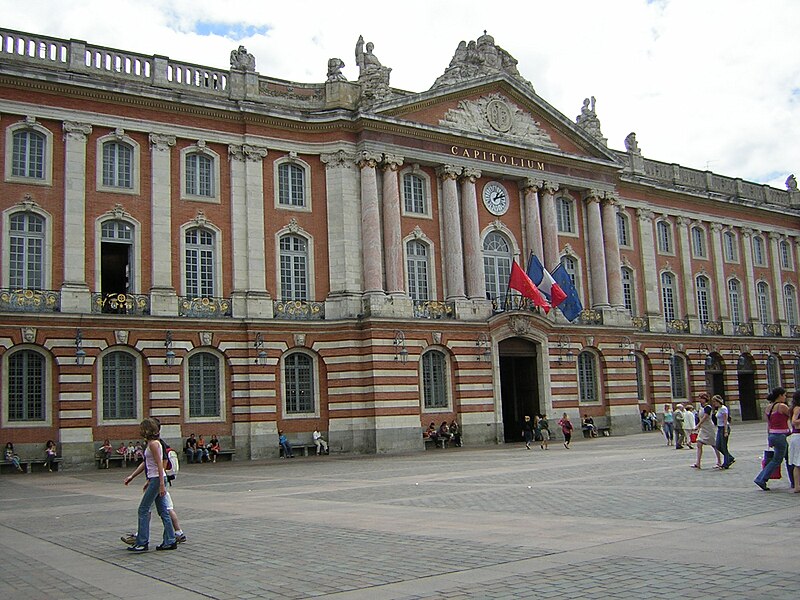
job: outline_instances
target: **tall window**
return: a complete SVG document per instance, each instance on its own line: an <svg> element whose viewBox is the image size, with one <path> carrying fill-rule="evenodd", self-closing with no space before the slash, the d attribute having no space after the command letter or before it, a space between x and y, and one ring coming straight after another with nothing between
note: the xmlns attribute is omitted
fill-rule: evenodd
<svg viewBox="0 0 800 600"><path fill-rule="evenodd" d="M214 273L214 236L210 231L200 228L194 228L187 231L185 235L185 261L186 295L191 298L209 298L215 296Z"/></svg>
<svg viewBox="0 0 800 600"><path fill-rule="evenodd" d="M730 231L726 231L723 235L723 248L726 262L738 262L738 247L734 233Z"/></svg>
<svg viewBox="0 0 800 600"><path fill-rule="evenodd" d="M296 352L285 356L284 363L285 395L286 401L286 414L315 413L313 360L304 353Z"/></svg>
<svg viewBox="0 0 800 600"><path fill-rule="evenodd" d="M787 323L790 328L797 326L798 322L797 302L796 293L794 286L788 284L784 286L784 301ZM800 379L795 383L800 384Z"/></svg>
<svg viewBox="0 0 800 600"><path fill-rule="evenodd" d="M631 314L635 314L634 307L633 275L632 270L627 267L622 267L621 271L621 275L623 298L625 308L631 312Z"/></svg>
<svg viewBox="0 0 800 600"><path fill-rule="evenodd" d="M200 352L188 357L188 378L189 418L214 417L220 416L220 362L216 355L206 352Z"/></svg>
<svg viewBox="0 0 800 600"><path fill-rule="evenodd" d="M575 227L573 213L573 203L571 199L565 197L561 197L556 200L557 218L557 227L559 232L564 233L575 233Z"/></svg>
<svg viewBox="0 0 800 600"><path fill-rule="evenodd" d="M576 289L578 289L577 278L577 261L573 258L566 255L561 257L561 263L569 276L572 284Z"/></svg>
<svg viewBox="0 0 800 600"><path fill-rule="evenodd" d="M693 255L697 258L707 258L707 253L706 238L705 231L700 227L694 226L691 231Z"/></svg>
<svg viewBox="0 0 800 600"><path fill-rule="evenodd" d="M665 271L661 276L661 280L663 313L665 320L670 321L675 320L676 316L675 303L675 278L673 274Z"/></svg>
<svg viewBox="0 0 800 600"><path fill-rule="evenodd" d="M646 376L644 358L638 352L635 356L635 361L637 384L637 398L639 403L645 402Z"/></svg>
<svg viewBox="0 0 800 600"><path fill-rule="evenodd" d="M423 178L417 175L410 173L403 174L403 191L405 210L406 213L427 214L427 201L425 195L425 182Z"/></svg>
<svg viewBox="0 0 800 600"><path fill-rule="evenodd" d="M741 286L739 281L735 279L728 280L728 288L729 306L731 318L734 325L740 325L743 321L743 313L741 301Z"/></svg>
<svg viewBox="0 0 800 600"><path fill-rule="evenodd" d="M198 153L191 153L186 155L185 160L185 190L187 194L196 196L215 197L214 166L212 157Z"/></svg>
<svg viewBox="0 0 800 600"><path fill-rule="evenodd" d="M767 358L766 372L767 376L767 386L769 390L773 389L780 386L780 363L778 357L774 354L770 354Z"/></svg>
<svg viewBox="0 0 800 600"><path fill-rule="evenodd" d="M305 171L303 167L292 163L282 163L278 168L279 204L288 206L301 207L306 207L305 175Z"/></svg>
<svg viewBox="0 0 800 600"><path fill-rule="evenodd" d="M620 211L616 213L617 226L618 244L621 246L631 246L631 239L629 222L627 216Z"/></svg>
<svg viewBox="0 0 800 600"><path fill-rule="evenodd" d="M15 176L37 179L45 179L45 151L46 139L43 134L29 129L22 129L13 133L12 169L11 174Z"/></svg>
<svg viewBox="0 0 800 600"><path fill-rule="evenodd" d="M424 409L430 409L447 408L449 405L447 387L447 376L446 359L444 354L437 350L432 350L425 353L422 358L422 369L423 387Z"/></svg>
<svg viewBox="0 0 800 600"><path fill-rule="evenodd" d="M696 296L698 316L701 323L706 323L711 320L710 301L710 283L708 277L701 275L696 278Z"/></svg>
<svg viewBox="0 0 800 600"><path fill-rule="evenodd" d="M406 247L407 251L408 290L412 300L417 301L429 301L429 258L428 245L418 240L413 240L408 242Z"/></svg>
<svg viewBox="0 0 800 600"><path fill-rule="evenodd" d="M12 354L8 360L8 420L14 422L41 421L45 420L46 399L45 395L46 365L44 357L40 354L32 350L21 350Z"/></svg>
<svg viewBox="0 0 800 600"><path fill-rule="evenodd" d="M113 351L104 356L102 362L103 377L102 394L103 420L136 419L136 362L133 356L125 352Z"/></svg>
<svg viewBox="0 0 800 600"><path fill-rule="evenodd" d="M280 238L281 297L285 301L297 300L308 301L308 259L307 240L297 235L286 235Z"/></svg>
<svg viewBox="0 0 800 600"><path fill-rule="evenodd" d="M792 269L792 261L790 245L786 240L782 240L779 245L779 251L781 263L781 267L785 269Z"/></svg>
<svg viewBox="0 0 800 600"><path fill-rule="evenodd" d="M670 369L672 389L672 397L676 399L683 399L687 397L686 372L686 363L684 357L675 353L670 360Z"/></svg>
<svg viewBox="0 0 800 600"><path fill-rule="evenodd" d="M21 212L11 216L9 220L10 229L9 236L9 286L13 289L42 289L44 285L44 229L45 221L41 216L28 212Z"/></svg>
<svg viewBox="0 0 800 600"><path fill-rule="evenodd" d="M579 391L580 402L596 402L599 400L597 386L597 370L596 359L593 353L586 351L582 351L578 356L578 369Z"/></svg>
<svg viewBox="0 0 800 600"><path fill-rule="evenodd" d="M770 305L769 286L764 282L759 282L757 285L757 299L759 315L759 320L762 324L766 325L772 322L771 315Z"/></svg>
<svg viewBox="0 0 800 600"><path fill-rule="evenodd" d="M102 175L103 186L125 188L133 188L133 150L128 144L120 142L104 142L102 149L103 154Z"/></svg>
<svg viewBox="0 0 800 600"><path fill-rule="evenodd" d="M656 225L657 235L658 252L669 254L673 253L672 233L670 225L665 221L658 221Z"/></svg>
<svg viewBox="0 0 800 600"><path fill-rule="evenodd" d="M800 357L796 356L793 362L794 386L796 390L799 384L800 386Z"/></svg>
<svg viewBox="0 0 800 600"><path fill-rule="evenodd" d="M483 248L485 279L487 293L492 300L502 297L506 292L510 275L512 256L509 243L503 235L497 232L491 232L484 239Z"/></svg>
<svg viewBox="0 0 800 600"><path fill-rule="evenodd" d="M760 236L755 236L752 238L753 256L754 264L757 266L766 266L766 256L764 239Z"/></svg>

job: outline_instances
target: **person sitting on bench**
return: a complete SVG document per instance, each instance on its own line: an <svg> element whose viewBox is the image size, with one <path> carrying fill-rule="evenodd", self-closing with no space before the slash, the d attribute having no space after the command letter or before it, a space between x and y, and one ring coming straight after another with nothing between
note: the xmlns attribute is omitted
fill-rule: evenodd
<svg viewBox="0 0 800 600"><path fill-rule="evenodd" d="M597 437L597 429L595 425L592 417L587 414L583 417L582 426L583 431L588 433L588 436L593 437Z"/></svg>

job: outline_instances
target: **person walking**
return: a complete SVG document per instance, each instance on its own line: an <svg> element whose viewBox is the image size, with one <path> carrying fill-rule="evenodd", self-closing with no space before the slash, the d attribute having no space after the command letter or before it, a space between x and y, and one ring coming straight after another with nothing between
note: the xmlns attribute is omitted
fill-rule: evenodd
<svg viewBox="0 0 800 600"><path fill-rule="evenodd" d="M573 426L567 413L564 412L561 419L557 422L561 427L563 435L565 440L564 445L566 449L570 449L571 436L573 430Z"/></svg>
<svg viewBox="0 0 800 600"><path fill-rule="evenodd" d="M551 438L551 434L549 428L549 423L546 415L540 415L537 423L539 432L541 436L541 443L540 445L541 449L545 450L549 449L549 442Z"/></svg>
<svg viewBox="0 0 800 600"><path fill-rule="evenodd" d="M787 437L792 431L790 424L791 411L786 403L786 390L781 387L776 387L770 393L767 399L770 403L765 410L765 414L767 422L768 444L773 450L772 458L764 465L761 471L754 480L755 484L764 491L769 491L767 484L770 476L776 468L779 468L787 453L788 448Z"/></svg>
<svg viewBox="0 0 800 600"><path fill-rule="evenodd" d="M687 442L687 437L685 431L685 412L682 404L677 404L676 408L673 414L675 445L676 450L682 449Z"/></svg>
<svg viewBox="0 0 800 600"><path fill-rule="evenodd" d="M668 446L672 446L674 439L674 416L670 404L664 404L664 412L662 420L662 429Z"/></svg>
<svg viewBox="0 0 800 600"><path fill-rule="evenodd" d="M684 409L684 429L687 434L687 448L691 449L695 448L691 444L692 440L691 438L691 434L694 430L696 426L696 416L694 411L694 407L689 403Z"/></svg>
<svg viewBox="0 0 800 600"><path fill-rule="evenodd" d="M795 391L792 398L791 413L791 421L792 433L789 439L788 461L793 475L793 481L792 492L796 493L800 493L800 391Z"/></svg>
<svg viewBox="0 0 800 600"><path fill-rule="evenodd" d="M534 438L533 425L530 416L526 415L525 414L524 419L522 426L522 435L524 439L526 449L529 450L531 449L531 443Z"/></svg>
<svg viewBox="0 0 800 600"><path fill-rule="evenodd" d="M694 431L697 435L697 447L696 462L690 466L693 468L701 469L701 464L704 446L709 446L713 448L716 458L716 462L715 469L721 469L722 466L720 454L716 446L716 430L712 418L712 408L710 404L706 404Z"/></svg>
<svg viewBox="0 0 800 600"><path fill-rule="evenodd" d="M722 469L728 469L735 462L735 458L730 454L728 447L730 432L730 413L721 395L714 395L711 399L712 408L715 410L717 428L716 443L716 447L723 457Z"/></svg>

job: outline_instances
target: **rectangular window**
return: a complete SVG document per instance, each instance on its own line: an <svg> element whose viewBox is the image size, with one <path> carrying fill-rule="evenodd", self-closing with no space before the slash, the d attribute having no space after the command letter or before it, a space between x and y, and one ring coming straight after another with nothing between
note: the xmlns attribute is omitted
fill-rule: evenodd
<svg viewBox="0 0 800 600"><path fill-rule="evenodd" d="M578 357L579 393L581 402L596 402L598 399L597 395L596 366L594 356L588 352L581 352Z"/></svg>
<svg viewBox="0 0 800 600"><path fill-rule="evenodd" d="M406 174L403 178L403 191L404 195L405 213L426 214L427 210L426 206L424 182L421 177L410 174Z"/></svg>
<svg viewBox="0 0 800 600"><path fill-rule="evenodd" d="M209 157L199 154L190 154L186 156L185 174L186 178L186 193L190 195L209 197L213 197L215 193L213 177L213 159Z"/></svg>
<svg viewBox="0 0 800 600"><path fill-rule="evenodd" d="M765 248L763 239L760 237L753 237L753 254L754 264L757 266L766 266Z"/></svg>
<svg viewBox="0 0 800 600"><path fill-rule="evenodd" d="M123 352L112 352L103 358L103 420L130 419L136 419L136 411L135 364L133 357Z"/></svg>
<svg viewBox="0 0 800 600"><path fill-rule="evenodd" d="M735 237L732 232L726 232L723 236L723 240L725 259L728 262L738 262L738 250Z"/></svg>
<svg viewBox="0 0 800 600"><path fill-rule="evenodd" d="M28 421L43 421L45 417L45 365L44 358L36 352L24 350L14 353L8 360L8 419L15 422Z"/></svg>
<svg viewBox="0 0 800 600"><path fill-rule="evenodd" d="M305 206L305 172L303 168L297 165L288 163L284 163L278 167L279 203L283 205L299 207Z"/></svg>
<svg viewBox="0 0 800 600"><path fill-rule="evenodd" d="M287 414L314 413L312 362L310 357L300 353L295 353L286 357L284 369L285 383L286 405Z"/></svg>
<svg viewBox="0 0 800 600"><path fill-rule="evenodd" d="M208 353L201 353L193 356L189 359L188 384L189 388L189 416L193 418L198 417L220 417L219 378L219 362L216 357Z"/></svg>
<svg viewBox="0 0 800 600"><path fill-rule="evenodd" d="M12 170L12 175L15 176L39 179L44 179L45 171L45 137L37 132L24 130L13 133Z"/></svg>
<svg viewBox="0 0 800 600"><path fill-rule="evenodd" d="M447 408L448 404L447 386L446 379L446 362L444 357L441 352L435 351L429 351L423 357L423 378L424 408L428 409Z"/></svg>
<svg viewBox="0 0 800 600"><path fill-rule="evenodd" d="M686 398L685 364L683 358L675 354L670 361L670 368L672 384L672 394L673 398L678 399Z"/></svg>
<svg viewBox="0 0 800 600"><path fill-rule="evenodd" d="M103 145L103 164L102 175L103 185L109 187L132 188L132 157L133 153L131 148L125 144L112 142L108 142Z"/></svg>

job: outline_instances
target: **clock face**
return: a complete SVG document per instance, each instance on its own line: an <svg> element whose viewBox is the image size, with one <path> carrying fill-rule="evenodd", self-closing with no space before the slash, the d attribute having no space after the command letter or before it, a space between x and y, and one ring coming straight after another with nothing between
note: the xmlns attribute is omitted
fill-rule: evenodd
<svg viewBox="0 0 800 600"><path fill-rule="evenodd" d="M509 207L509 198L506 189L500 184L496 182L488 182L483 189L483 202L489 212L497 216L505 214Z"/></svg>

